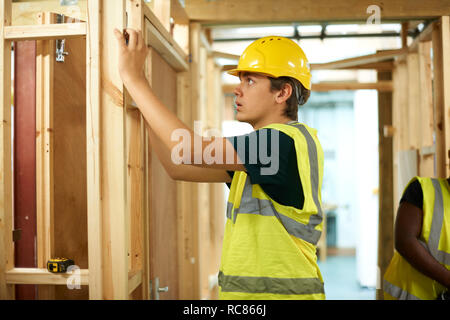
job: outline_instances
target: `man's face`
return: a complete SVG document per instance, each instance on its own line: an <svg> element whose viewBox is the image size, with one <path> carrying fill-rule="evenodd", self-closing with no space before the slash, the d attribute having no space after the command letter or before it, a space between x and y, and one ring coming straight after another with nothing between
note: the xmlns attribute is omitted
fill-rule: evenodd
<svg viewBox="0 0 450 320"><path fill-rule="evenodd" d="M271 86L270 81L267 77L260 74L243 72L244 73L240 73L240 84L235 89L237 111L236 120L243 122L247 122L253 126L269 114L274 111L274 100L275 94L270 89Z"/></svg>

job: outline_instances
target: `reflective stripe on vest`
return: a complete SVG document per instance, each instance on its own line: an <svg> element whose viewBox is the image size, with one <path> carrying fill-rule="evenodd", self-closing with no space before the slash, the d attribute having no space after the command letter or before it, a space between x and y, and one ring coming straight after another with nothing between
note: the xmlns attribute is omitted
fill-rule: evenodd
<svg viewBox="0 0 450 320"><path fill-rule="evenodd" d="M392 284L386 280L384 280L383 283L383 290L391 296L400 300L422 300L417 297L398 287Z"/></svg>
<svg viewBox="0 0 450 320"><path fill-rule="evenodd" d="M448 231L443 228L445 215L444 200L444 193L448 194L447 190L444 190L439 179L435 179L415 177L409 183L405 190L413 181L417 179L421 185L423 192L423 219L421 236L426 241L418 240L421 245L440 263L446 265L450 265L450 254L447 252L449 248L447 242L446 251L439 250L439 244L441 240L448 241L445 232ZM409 264L409 262L396 252L387 270L383 284L383 290L393 298L410 300L433 299L434 295L444 288L435 281L425 276ZM434 203L432 200L434 194Z"/></svg>
<svg viewBox="0 0 450 320"><path fill-rule="evenodd" d="M313 294L324 294L324 285L318 278L281 278L261 277L231 276L225 275L221 272L219 272L219 282L222 292L234 292L257 293L266 293L292 295Z"/></svg>
<svg viewBox="0 0 450 320"><path fill-rule="evenodd" d="M435 194L434 208L430 233L428 241L428 248L430 252L435 259L441 263L446 265L450 265L450 254L446 252L442 251L438 249L443 225L444 217L443 197L442 192L441 185L437 179L431 179L434 188Z"/></svg>
<svg viewBox="0 0 450 320"><path fill-rule="evenodd" d="M318 197L319 187L319 168L316 144L307 129L302 124L295 124L294 127L298 128L305 138L307 142L308 153L310 166L310 175L313 201L317 208L318 213L310 215L309 223L306 225L290 218L277 211L270 200L259 199L252 196L252 185L248 176L247 176L244 189L242 194L240 207L233 210L233 204L230 202L227 203L227 210L226 217L235 223L238 214L257 214L265 216L276 216L282 223L288 233L294 236L310 243L316 245L319 240L321 235L321 231L314 229L323 221L323 214L320 202Z"/></svg>

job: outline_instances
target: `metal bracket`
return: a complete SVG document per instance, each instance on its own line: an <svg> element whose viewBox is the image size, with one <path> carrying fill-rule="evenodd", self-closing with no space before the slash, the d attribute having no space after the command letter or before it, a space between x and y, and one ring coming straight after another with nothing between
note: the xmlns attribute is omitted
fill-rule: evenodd
<svg viewBox="0 0 450 320"><path fill-rule="evenodd" d="M59 62L65 62L65 57L63 56L69 55L69 53L64 51L65 49L65 39L57 39L56 42L56 61ZM57 17L57 23L64 23L65 16L62 14L58 14Z"/></svg>
<svg viewBox="0 0 450 320"><path fill-rule="evenodd" d="M152 281L150 281L150 286L151 300L160 300L160 293L168 292L169 291L169 287L168 286L161 288L159 286L159 279L157 276L154 280L154 286L152 286Z"/></svg>
<svg viewBox="0 0 450 320"><path fill-rule="evenodd" d="M12 231L13 242L17 242L18 241L21 239L21 235L22 229L17 229Z"/></svg>
<svg viewBox="0 0 450 320"><path fill-rule="evenodd" d="M61 39L63 40L56 40L56 61L59 62L65 62L65 56L68 55L69 55L69 53L64 51L65 49L65 39Z"/></svg>

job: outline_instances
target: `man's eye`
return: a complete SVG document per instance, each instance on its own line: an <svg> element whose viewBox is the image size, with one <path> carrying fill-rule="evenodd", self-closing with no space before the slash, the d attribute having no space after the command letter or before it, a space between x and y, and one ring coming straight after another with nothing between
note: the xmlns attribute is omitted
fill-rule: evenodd
<svg viewBox="0 0 450 320"><path fill-rule="evenodd" d="M249 78L248 81L249 84L253 84L254 82L255 81Z"/></svg>

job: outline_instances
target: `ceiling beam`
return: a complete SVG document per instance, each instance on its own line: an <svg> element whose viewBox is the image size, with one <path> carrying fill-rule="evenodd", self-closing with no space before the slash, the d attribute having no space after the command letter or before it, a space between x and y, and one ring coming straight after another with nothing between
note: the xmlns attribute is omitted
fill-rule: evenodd
<svg viewBox="0 0 450 320"><path fill-rule="evenodd" d="M311 91L316 92L340 90L378 90L384 92L389 92L393 90L392 81L380 81L376 82L369 83L349 82L336 82L314 83L313 82ZM233 94L237 84L226 84L222 86L223 93L227 94Z"/></svg>
<svg viewBox="0 0 450 320"><path fill-rule="evenodd" d="M408 49L387 50L380 51L375 54L346 59L330 62L328 63L312 64L311 67L312 70L320 70L343 69L347 69L360 66L391 60L406 54Z"/></svg>
<svg viewBox="0 0 450 320"><path fill-rule="evenodd" d="M375 12L371 11L367 12L368 7L374 5L379 6L381 23L396 20L427 19L450 14L450 0L391 0L387 1L381 0L348 0L344 1L328 0L276 0L217 0L213 1L207 0L186 0L186 11L190 19L202 23L220 23L224 24L260 22L318 22L341 21L366 21Z"/></svg>

